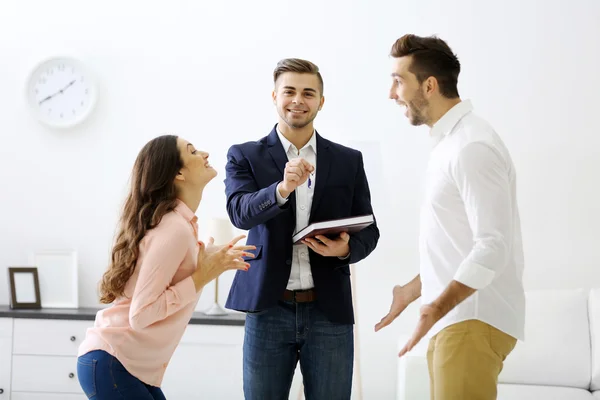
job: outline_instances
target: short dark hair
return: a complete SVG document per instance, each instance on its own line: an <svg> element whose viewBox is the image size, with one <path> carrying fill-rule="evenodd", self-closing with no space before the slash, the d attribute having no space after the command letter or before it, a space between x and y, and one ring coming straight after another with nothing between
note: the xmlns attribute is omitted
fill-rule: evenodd
<svg viewBox="0 0 600 400"><path fill-rule="evenodd" d="M459 97L457 86L458 78L460 71L460 63L457 57L445 41L435 36L422 37L412 34L406 34L400 38L393 44L390 55L395 58L411 56L412 60L410 70L417 78L420 83L432 76L435 77L439 85L441 94L447 98L454 98Z"/></svg>
<svg viewBox="0 0 600 400"><path fill-rule="evenodd" d="M323 80L321 75L319 71L319 67L315 64L309 61L297 58L287 58L279 61L273 73L274 83L276 83L279 76L286 72L305 73L316 75L318 79L320 87L319 87L321 95L323 94Z"/></svg>

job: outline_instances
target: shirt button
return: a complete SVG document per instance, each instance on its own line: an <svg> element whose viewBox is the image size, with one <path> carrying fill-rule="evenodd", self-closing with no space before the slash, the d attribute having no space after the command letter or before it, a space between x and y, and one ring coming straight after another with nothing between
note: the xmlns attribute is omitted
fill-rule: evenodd
<svg viewBox="0 0 600 400"><path fill-rule="evenodd" d="M306 206L304 205L302 205L300 206L301 210L305 210L306 208Z"/></svg>

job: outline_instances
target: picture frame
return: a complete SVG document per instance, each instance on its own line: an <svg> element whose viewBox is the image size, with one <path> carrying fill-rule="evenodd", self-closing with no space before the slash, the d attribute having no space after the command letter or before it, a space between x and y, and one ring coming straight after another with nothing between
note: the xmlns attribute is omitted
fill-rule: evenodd
<svg viewBox="0 0 600 400"><path fill-rule="evenodd" d="M39 277L42 308L78 308L79 304L78 281L78 255L75 250L67 249L65 250L43 250L34 252L31 256L30 264L37 268Z"/></svg>
<svg viewBox="0 0 600 400"><path fill-rule="evenodd" d="M39 281L37 268L33 267L8 267L8 274L9 278L10 306L11 309L41 309L41 302Z"/></svg>

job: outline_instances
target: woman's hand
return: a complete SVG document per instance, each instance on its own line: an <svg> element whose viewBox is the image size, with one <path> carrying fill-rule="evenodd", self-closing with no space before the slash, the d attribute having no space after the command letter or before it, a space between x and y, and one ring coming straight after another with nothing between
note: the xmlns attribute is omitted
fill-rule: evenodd
<svg viewBox="0 0 600 400"><path fill-rule="evenodd" d="M243 260L242 257L252 257L256 256L246 250L255 250L256 246L236 246L235 244L240 240L246 236L241 234L226 245L213 245L214 240L211 238L207 247L201 242L199 242L200 247L199 251L196 271L192 275L197 292L201 290L204 286L228 270L242 270L247 271L250 265Z"/></svg>

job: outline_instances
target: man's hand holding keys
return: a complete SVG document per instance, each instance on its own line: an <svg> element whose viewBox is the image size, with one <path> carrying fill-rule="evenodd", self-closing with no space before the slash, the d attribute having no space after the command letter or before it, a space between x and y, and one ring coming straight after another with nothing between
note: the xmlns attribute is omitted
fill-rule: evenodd
<svg viewBox="0 0 600 400"><path fill-rule="evenodd" d="M285 168L283 181L278 184L277 189L279 193L283 198L287 198L296 188L304 183L315 170L314 166L302 158L296 158L287 162Z"/></svg>

